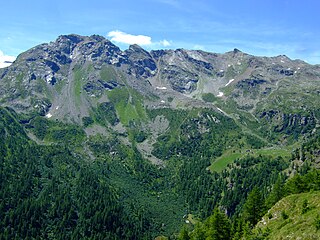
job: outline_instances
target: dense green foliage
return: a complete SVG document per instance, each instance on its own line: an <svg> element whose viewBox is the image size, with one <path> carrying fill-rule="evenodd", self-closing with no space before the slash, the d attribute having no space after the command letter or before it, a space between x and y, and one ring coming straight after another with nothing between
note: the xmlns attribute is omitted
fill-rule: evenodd
<svg viewBox="0 0 320 240"><path fill-rule="evenodd" d="M235 144L236 140L241 138L240 130L231 119L224 116L205 109L203 110L195 109L190 111L182 110L176 111L169 109L157 109L157 110L148 111L151 118L158 115L164 115L170 122L170 130L158 138L154 148L153 154L162 159L168 159L173 156L180 155L190 157L200 157L211 158L219 156L228 144Z"/></svg>
<svg viewBox="0 0 320 240"><path fill-rule="evenodd" d="M261 218L264 214L265 209L264 208L264 200L261 194L261 193L257 187L255 187L248 195L247 199L243 207L243 216L244 220L250 224L252 226L254 226Z"/></svg>
<svg viewBox="0 0 320 240"><path fill-rule="evenodd" d="M231 235L231 224L229 220L225 214L221 212L217 209L215 209L213 214L204 221L203 223L199 222L191 233L188 233L184 227L182 230L178 238L180 240L189 240L187 239L194 240L202 239L219 240L226 240L230 239Z"/></svg>
<svg viewBox="0 0 320 240"><path fill-rule="evenodd" d="M267 228L262 226L252 230L255 226L273 205L286 196L298 196L302 193L317 193L320 189L320 170L316 170L312 168L306 169L303 164L301 167L294 166L300 171L291 178L285 181L286 175L279 173L288 168L288 163L280 159L268 159L248 157L249 158L234 162L235 169L231 164L228 169L224 171L224 176L228 179L235 179L235 182L241 182L238 192L236 183L232 182L228 185L223 183L222 186L227 186L229 191L224 193L222 199L217 205L228 211L232 227L231 234L233 239L269 239L268 236L272 236L272 239L276 239L278 229L292 222L292 218L302 223L307 220L306 226L311 223L312 232L304 233L309 236L319 236L312 227L317 229L318 223L318 217L313 213L317 211L314 202L319 200L318 195L310 197L311 203L307 197L299 197L299 209L281 208L275 208L278 212L278 220L273 224L278 227ZM215 215L215 213L195 226L193 230L183 234L184 238L180 239L192 239L193 234L199 234L196 239L209 239L209 237L215 239L213 234L207 235L214 224L206 226L206 222ZM303 145L299 155L306 156L306 152L318 152L319 146L319 136L315 136ZM292 227L284 228L283 231L289 231L293 228L296 233L303 231L297 226L288 225ZM230 211L228 203L238 204L233 215ZM264 218L273 219L275 213L269 213ZM250 192L242 191L250 189L250 186L254 186ZM229 229L229 223L225 223L225 227ZM242 170L247 176L241 176ZM295 155L293 155L291 160L296 160ZM279 220L282 225L276 225ZM182 228L181 233L186 230ZM306 161L304 164L310 165ZM240 198L240 202L236 201ZM280 234L285 235L281 232Z"/></svg>
<svg viewBox="0 0 320 240"><path fill-rule="evenodd" d="M28 141L23 129L7 110L1 109L0 116L0 152L0 198L1 202L0 207L0 239L26 239L31 238L54 239L78 239L82 238L95 239L142 239L145 232L142 225L134 219L131 214L127 214L125 208L120 204L117 191L112 187L109 177L110 172L108 164L103 161L86 162L73 155L65 145L54 146L38 146Z"/></svg>
<svg viewBox="0 0 320 240"><path fill-rule="evenodd" d="M137 118L125 117L126 131L120 134L111 130L105 135L86 136L83 130L77 125L58 122L35 116L26 121L17 122L21 116L8 109L1 109L0 130L0 185L1 193L0 218L1 239L28 238L67 239L151 239L159 235L165 235L171 238L190 239L235 239L268 236L268 231L252 232L252 228L275 203L288 194L319 190L319 171L309 171L316 162L320 142L317 136L306 142L290 154L268 154L262 149L264 142L257 136L245 131L232 119L208 109L176 110L163 108L150 110ZM169 128L157 136L152 153L163 161L163 165L156 166L146 160L138 149L139 144L148 140L151 134L142 127L145 117L154 120L158 115L169 121ZM82 119L85 126L89 126L95 123L104 126L116 125L124 102L113 95L113 101L101 103L91 117ZM218 171L209 166L225 152L233 153L235 158ZM185 220L183 216L191 214L199 221L193 227L190 223L178 233ZM33 135L42 145L38 145L29 139L25 131ZM136 117L139 108L130 107ZM308 202L303 209L307 215L309 211ZM298 174L286 181L287 177L294 172Z"/></svg>
<svg viewBox="0 0 320 240"><path fill-rule="evenodd" d="M80 126L72 124L66 124L59 122L53 122L38 116L32 119L31 119L29 124L25 127L32 131L38 139L50 142L68 142L74 144L79 143L84 140L85 135L83 130Z"/></svg>

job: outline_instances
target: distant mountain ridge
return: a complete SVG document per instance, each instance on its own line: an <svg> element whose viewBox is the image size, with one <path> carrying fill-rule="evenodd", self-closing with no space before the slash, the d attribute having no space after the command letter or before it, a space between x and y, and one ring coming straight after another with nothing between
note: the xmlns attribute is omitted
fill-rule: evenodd
<svg viewBox="0 0 320 240"><path fill-rule="evenodd" d="M100 103L108 100L108 92L116 88L130 88L138 92L143 98L142 104L148 108L200 106L214 108L222 113L236 118L244 112L250 115L250 120L261 122L271 122L276 129L281 130L292 124L309 125L314 129L319 122L318 110L320 102L316 100L320 94L320 66L308 64L300 60L292 60L283 55L275 57L257 57L244 53L237 49L223 54L211 53L198 50L155 50L149 52L137 45L132 45L124 51L102 36L94 35L89 37L72 34L58 37L56 41L39 45L19 55L15 62L10 67L0 70L0 105L12 107L15 111L28 113L34 112L51 118L82 123L82 118L90 116L90 112Z"/></svg>

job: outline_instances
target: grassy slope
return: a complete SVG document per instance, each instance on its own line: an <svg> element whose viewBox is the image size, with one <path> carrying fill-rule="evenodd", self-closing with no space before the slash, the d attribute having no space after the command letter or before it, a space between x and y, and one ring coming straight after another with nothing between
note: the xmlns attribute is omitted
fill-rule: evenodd
<svg viewBox="0 0 320 240"><path fill-rule="evenodd" d="M273 206L269 211L258 224L255 230L259 227L259 228L264 229L269 228L271 232L269 236L271 240L274 239L320 239L320 230L316 231L315 222L317 217L320 213L320 192L310 192L308 193L296 194L286 197ZM303 205L304 201L308 201L308 210L304 213L302 213ZM282 215L283 211L287 214L288 218L284 219ZM268 218L272 215L272 218Z"/></svg>
<svg viewBox="0 0 320 240"><path fill-rule="evenodd" d="M108 96L111 102L114 104L118 114L120 120L124 125L128 125L131 119L132 120L143 120L146 118L146 114L138 94L132 90L128 88L118 88L108 92Z"/></svg>
<svg viewBox="0 0 320 240"><path fill-rule="evenodd" d="M258 155L266 156L270 156L275 157L280 156L286 158L284 157L289 157L291 153L288 149L289 147L287 148L269 148L257 149L253 149L247 152L247 151L236 150L232 151L232 150L227 151L221 156L215 159L212 163L208 168L211 171L221 172L223 170L228 166L226 165L233 163L236 159L240 159L247 156L247 155L260 156Z"/></svg>

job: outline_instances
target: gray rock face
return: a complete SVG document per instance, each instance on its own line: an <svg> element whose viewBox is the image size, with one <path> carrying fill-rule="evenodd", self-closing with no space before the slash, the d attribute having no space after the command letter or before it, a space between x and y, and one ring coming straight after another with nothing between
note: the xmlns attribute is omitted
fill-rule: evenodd
<svg viewBox="0 0 320 240"><path fill-rule="evenodd" d="M65 84L69 82L68 78L73 78L72 73L75 66L80 66L91 65L98 69L104 64L118 66L127 62L127 58L119 48L106 39L100 36L94 35L90 37L86 37L72 34L74 35L59 36L56 41L46 44L41 44L19 55L12 67L1 71L0 87L7 90L1 95L1 99L17 110L28 111L34 111L36 104L34 99L41 101L48 101L53 102L56 97L60 94L55 86L60 84L60 89ZM90 89L90 83L84 83L85 89ZM99 87L92 87L98 89L106 87L98 83ZM109 88L112 89L114 85L110 84ZM48 111L48 106L43 110ZM15 94L5 94L9 92L8 91ZM95 82L99 79L95 79Z"/></svg>
<svg viewBox="0 0 320 240"><path fill-rule="evenodd" d="M157 66L154 60L150 54L146 51L137 45L131 45L128 50L125 51L125 53L128 58L129 67L128 69L128 73L133 76L139 78L148 78L156 75Z"/></svg>
<svg viewBox="0 0 320 240"><path fill-rule="evenodd" d="M170 66L169 69L165 69L161 71L162 76L164 76L171 86L173 90L177 91L181 93L190 93L194 91L197 87L198 77L199 77L197 74L187 71L176 66Z"/></svg>
<svg viewBox="0 0 320 240"><path fill-rule="evenodd" d="M289 113L291 114L284 113L278 110L270 110L266 112L263 112L260 116L261 119L265 119L266 120L272 125L273 125L273 130L277 132L284 132L288 134L293 134L304 133L311 129L314 129L316 125L317 121L313 115L309 113L305 113L304 115L297 113Z"/></svg>
<svg viewBox="0 0 320 240"><path fill-rule="evenodd" d="M84 41L79 43L72 53L72 58L76 60L80 65L87 61L92 61L95 65L104 64L102 63L117 65L115 66L120 66L121 64L126 62L126 58L122 56L122 52L119 48L103 37L94 36L88 38Z"/></svg>
<svg viewBox="0 0 320 240"><path fill-rule="evenodd" d="M55 48L60 49L62 53L66 54L67 55L71 54L74 49L78 43L82 42L85 38L81 36L73 34L71 35L67 35L59 36L55 43L52 43L52 45L55 45Z"/></svg>
<svg viewBox="0 0 320 240"><path fill-rule="evenodd" d="M214 71L214 69L211 62L205 61L200 52L196 51L188 51L180 49L174 51L170 50L164 51L165 50L153 51L152 50L151 54L160 66L158 75L161 76L161 80L167 83L173 90L183 93L189 94L193 92L197 89L197 84L199 80L201 74L203 74L211 76Z"/></svg>

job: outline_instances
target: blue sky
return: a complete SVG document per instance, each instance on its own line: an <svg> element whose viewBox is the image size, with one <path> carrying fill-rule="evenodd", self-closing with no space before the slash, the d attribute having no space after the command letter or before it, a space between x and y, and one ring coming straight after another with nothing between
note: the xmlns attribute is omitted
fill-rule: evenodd
<svg viewBox="0 0 320 240"><path fill-rule="evenodd" d="M123 49L127 48L129 44L134 42L139 44L147 50L163 48L170 48L201 49L206 51L222 53L237 48L250 54L262 56L274 56L284 54L293 59L299 58L313 64L320 64L320 0L306 0L302 1L294 0L205 0L138 0L134 1L122 0L79 0L75 1L65 0L57 0L53 1L37 0L22 1L14 0L8 1L2 0L0 19L0 57L15 56L38 44L55 40L59 35L74 33L82 35L98 34L106 37Z"/></svg>

